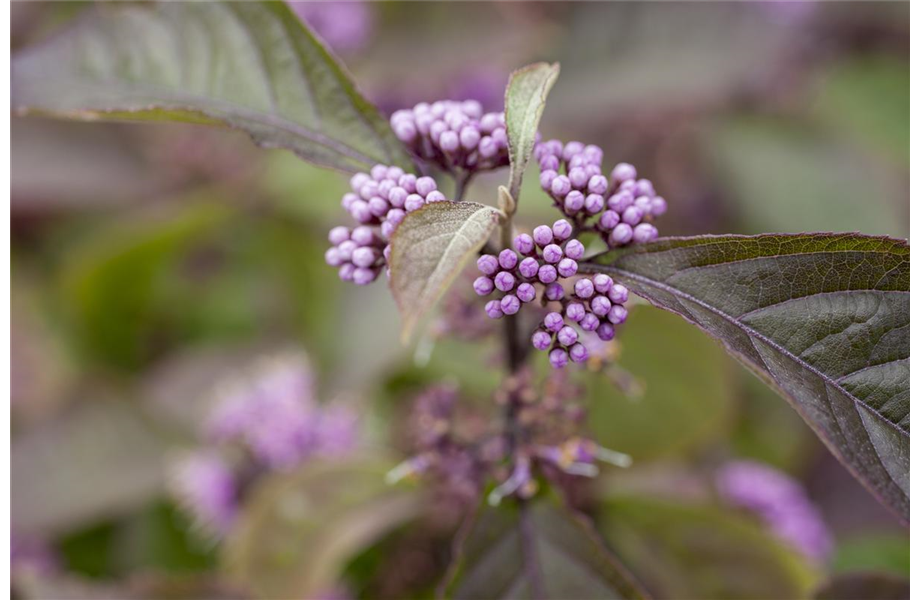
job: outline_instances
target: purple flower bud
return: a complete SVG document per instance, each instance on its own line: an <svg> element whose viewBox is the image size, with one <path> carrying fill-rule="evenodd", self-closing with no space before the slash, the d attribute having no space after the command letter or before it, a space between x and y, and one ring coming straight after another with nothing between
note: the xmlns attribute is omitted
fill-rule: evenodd
<svg viewBox="0 0 920 600"><path fill-rule="evenodd" d="M611 172L611 179L617 182L621 182L635 178L637 174L636 168L632 165L628 163L618 163Z"/></svg>
<svg viewBox="0 0 920 600"><path fill-rule="evenodd" d="M599 165L603 162L603 153L602 149L595 145L592 144L585 146L585 147L582 153L591 163Z"/></svg>
<svg viewBox="0 0 920 600"><path fill-rule="evenodd" d="M624 304L628 301L629 290L621 284L613 284L607 294L609 299L616 304Z"/></svg>
<svg viewBox="0 0 920 600"><path fill-rule="evenodd" d="M353 282L357 285L367 285L373 282L377 277L380 271L378 270L367 268L356 268L353 274Z"/></svg>
<svg viewBox="0 0 920 600"><path fill-rule="evenodd" d="M387 178L387 166L382 164L378 164L371 168L370 174L372 179L379 182Z"/></svg>
<svg viewBox="0 0 920 600"><path fill-rule="evenodd" d="M575 294L579 297L585 299L591 298L595 293L594 283L589 279L585 278L579 280L574 287Z"/></svg>
<svg viewBox="0 0 920 600"><path fill-rule="evenodd" d="M550 155L546 155L539 160L539 162L541 173L547 171L551 171L553 174L553 178L558 174L559 164L560 166L559 160L556 156Z"/></svg>
<svg viewBox="0 0 920 600"><path fill-rule="evenodd" d="M517 289L516 294L521 302L528 303L534 300L536 296L536 290L532 284L524 282L520 284Z"/></svg>
<svg viewBox="0 0 920 600"><path fill-rule="evenodd" d="M558 274L555 268L551 265L544 265L539 268L538 273L538 278L542 283L547 284L554 282L557 278Z"/></svg>
<svg viewBox="0 0 920 600"><path fill-rule="evenodd" d="M652 197L656 194L653 186L651 182L647 179L640 179L636 181L636 196L645 196Z"/></svg>
<svg viewBox="0 0 920 600"><path fill-rule="evenodd" d="M574 276L578 271L578 263L574 260L570 258L563 258L557 266L557 270L560 277L565 278Z"/></svg>
<svg viewBox="0 0 920 600"><path fill-rule="evenodd" d="M563 198L571 189L571 181L564 175L558 175L553 179L550 192L557 198Z"/></svg>
<svg viewBox="0 0 920 600"><path fill-rule="evenodd" d="M381 235L384 239L389 240L395 232L397 224L393 222L389 221L385 221L381 223Z"/></svg>
<svg viewBox="0 0 920 600"><path fill-rule="evenodd" d="M393 187L388 193L388 199L391 205L397 208L403 208L410 193L405 189L401 187Z"/></svg>
<svg viewBox="0 0 920 600"><path fill-rule="evenodd" d="M356 173L350 180L350 185L353 191L357 193L367 183L371 180L370 176L365 173Z"/></svg>
<svg viewBox="0 0 920 600"><path fill-rule="evenodd" d="M366 203L372 215L378 217L383 217L391 208L390 203L378 196L374 196Z"/></svg>
<svg viewBox="0 0 920 600"><path fill-rule="evenodd" d="M337 247L332 247L327 249L324 256L326 263L331 266L340 266L344 262L342 257Z"/></svg>
<svg viewBox="0 0 920 600"><path fill-rule="evenodd" d="M334 245L337 245L349 239L350 239L350 233L348 228L343 226L339 226L333 228L329 233L328 238L329 242Z"/></svg>
<svg viewBox="0 0 920 600"><path fill-rule="evenodd" d="M386 179L378 183L377 195L385 199L387 199L391 190L396 187L395 182L388 179Z"/></svg>
<svg viewBox="0 0 920 600"><path fill-rule="evenodd" d="M400 167L394 166L390 166L387 170L387 178L397 185L399 180L405 173Z"/></svg>
<svg viewBox="0 0 920 600"><path fill-rule="evenodd" d="M521 263L519 267L519 271L523 277L528 278L536 277L539 269L539 263L534 257L526 257Z"/></svg>
<svg viewBox="0 0 920 600"><path fill-rule="evenodd" d="M433 141L437 141L443 133L449 129L449 126L442 120L436 120L432 122L429 128L429 136Z"/></svg>
<svg viewBox="0 0 920 600"><path fill-rule="evenodd" d="M613 287L613 281L608 275L600 273L602 274L596 274L593 279L594 286L598 293L606 293Z"/></svg>
<svg viewBox="0 0 920 600"><path fill-rule="evenodd" d="M566 213L569 214L573 214L581 210L585 204L585 196L580 192L576 190L573 190L566 195L563 206Z"/></svg>
<svg viewBox="0 0 920 600"><path fill-rule="evenodd" d="M584 255L585 249L583 244L578 239L572 239L567 242L565 248L565 254L567 257L577 261L581 259Z"/></svg>
<svg viewBox="0 0 920 600"><path fill-rule="evenodd" d="M515 249L522 255L527 255L533 252L535 246L533 238L528 234L524 233L518 235L514 240L513 244Z"/></svg>
<svg viewBox="0 0 920 600"><path fill-rule="evenodd" d="M384 247L383 254L385 261L389 262L390 258L391 250L391 246L388 244Z"/></svg>
<svg viewBox="0 0 920 600"><path fill-rule="evenodd" d="M589 194L585 199L585 209L589 214L593 215L601 212L605 205L605 201L602 195L596 194Z"/></svg>
<svg viewBox="0 0 920 600"><path fill-rule="evenodd" d="M587 189L589 193L594 194L602 195L606 193L608 186L608 179L602 175L594 175L589 180Z"/></svg>
<svg viewBox="0 0 920 600"><path fill-rule="evenodd" d="M402 188L411 194L416 192L416 183L417 179L415 175L411 174L403 174L398 180L398 186Z"/></svg>
<svg viewBox="0 0 920 600"><path fill-rule="evenodd" d="M558 283L550 283L545 287L544 292L544 298L548 301L558 301L562 299L565 295L565 291L562 285Z"/></svg>
<svg viewBox="0 0 920 600"><path fill-rule="evenodd" d="M441 191L436 190L431 192L426 196L425 201L428 204L439 202L443 202L446 201L446 197Z"/></svg>
<svg viewBox="0 0 920 600"><path fill-rule="evenodd" d="M431 127L436 120L435 116L428 114L424 114L422 115L418 115L416 119L416 126L419 133L423 135L430 135L431 131Z"/></svg>
<svg viewBox="0 0 920 600"><path fill-rule="evenodd" d="M358 223L367 223L373 220L374 217L368 205L368 203L362 200L359 200L352 203L349 209L350 214Z"/></svg>
<svg viewBox="0 0 920 600"><path fill-rule="evenodd" d="M427 197L429 194L437 189L437 185L433 178L425 176L417 179L416 184L416 193L423 197Z"/></svg>
<svg viewBox="0 0 920 600"><path fill-rule="evenodd" d="M621 214L627 208L632 205L634 201L634 197L632 193L627 191L621 191L611 196L607 202L607 207Z"/></svg>
<svg viewBox="0 0 920 600"><path fill-rule="evenodd" d="M628 313L626 308L619 304L614 304L611 309L607 316L608 320L613 324L616 325L622 324L626 320Z"/></svg>
<svg viewBox="0 0 920 600"><path fill-rule="evenodd" d="M544 318L544 327L551 332L558 332L564 325L564 317L559 312L549 312Z"/></svg>
<svg viewBox="0 0 920 600"><path fill-rule="evenodd" d="M566 352L560 348L557 348L549 352L549 360L552 367L556 369L560 369L565 367L568 361L568 356Z"/></svg>
<svg viewBox="0 0 920 600"><path fill-rule="evenodd" d="M551 154L560 158L563 156L563 145L561 141L556 139L546 141L544 144L549 154Z"/></svg>
<svg viewBox="0 0 920 600"><path fill-rule="evenodd" d="M631 226L625 223L620 223L613 229L608 238L608 243L612 246L628 244L631 241L633 233Z"/></svg>
<svg viewBox="0 0 920 600"><path fill-rule="evenodd" d="M578 333L573 327L565 325L560 329L557 335L557 341L564 346L568 347L578 341Z"/></svg>
<svg viewBox="0 0 920 600"><path fill-rule="evenodd" d="M598 338L603 341L610 341L614 339L615 335L615 328L611 323L605 322L600 324L596 331Z"/></svg>
<svg viewBox="0 0 920 600"><path fill-rule="evenodd" d="M633 207L639 210L643 218L651 213L651 199L647 196L640 196L634 200Z"/></svg>
<svg viewBox="0 0 920 600"><path fill-rule="evenodd" d="M467 150L472 150L477 148L481 139L481 134L474 126L464 126L460 133L460 142L463 148Z"/></svg>
<svg viewBox="0 0 920 600"><path fill-rule="evenodd" d="M482 274L487 275L493 275L499 270L499 263L496 257L491 255L481 255L477 261L477 267Z"/></svg>
<svg viewBox="0 0 920 600"><path fill-rule="evenodd" d="M500 252L498 259L499 265L504 269L510 271L517 265L518 257L514 250L509 249L505 249Z"/></svg>
<svg viewBox="0 0 920 600"><path fill-rule="evenodd" d="M352 261L357 267L368 268L374 264L379 256L379 251L370 247L364 246L356 249L352 256Z"/></svg>
<svg viewBox="0 0 920 600"><path fill-rule="evenodd" d="M566 317L570 320L576 322L581 321L584 317L586 313L584 305L579 302L571 302L566 308Z"/></svg>
<svg viewBox="0 0 920 600"><path fill-rule="evenodd" d="M553 242L553 231L549 226L541 225L534 229L533 234L533 239L538 246L543 247Z"/></svg>
<svg viewBox="0 0 920 600"><path fill-rule="evenodd" d="M492 131L491 137L499 147L499 148L507 146L507 134L506 129L502 126L501 126Z"/></svg>
<svg viewBox="0 0 920 600"><path fill-rule="evenodd" d="M439 145L442 150L447 153L452 153L457 151L460 146L460 140L458 134L454 131L445 131L440 136L438 140Z"/></svg>
<svg viewBox="0 0 920 600"><path fill-rule="evenodd" d="M398 139L406 144L410 144L415 141L418 135L418 132L414 123L409 121L401 121L391 125Z"/></svg>
<svg viewBox="0 0 920 600"><path fill-rule="evenodd" d="M563 256L563 250L556 244L548 244L543 250L542 254L543 258L547 263L554 264L559 262Z"/></svg>
<svg viewBox="0 0 920 600"><path fill-rule="evenodd" d="M374 230L368 226L358 226L352 232L349 238L359 246L367 246L372 245L375 241L376 236Z"/></svg>
<svg viewBox="0 0 920 600"><path fill-rule="evenodd" d="M520 310L521 302L517 296L509 294L501 298L500 307L503 313L507 315L511 315L515 314Z"/></svg>
<svg viewBox="0 0 920 600"><path fill-rule="evenodd" d="M667 203L664 198L657 196L652 198L650 208L650 214L655 217L663 215L667 210Z"/></svg>
<svg viewBox="0 0 920 600"><path fill-rule="evenodd" d="M629 225L634 226L640 222L643 215L641 210L636 206L634 205L626 208L621 215L621 221Z"/></svg>
<svg viewBox="0 0 920 600"><path fill-rule="evenodd" d="M636 189L636 183L634 179L630 179L622 182L618 187L618 191L623 192L628 192L634 197L638 195Z"/></svg>
<svg viewBox="0 0 920 600"><path fill-rule="evenodd" d="M584 168L576 167L569 171L568 176L572 186L574 188L584 189L588 182L589 177Z"/></svg>
<svg viewBox="0 0 920 600"><path fill-rule="evenodd" d="M619 214L613 210L607 210L602 213L600 218L598 221L598 227L603 231L611 231L617 226L620 220Z"/></svg>
<svg viewBox="0 0 920 600"><path fill-rule="evenodd" d="M357 201L362 200L357 194L353 193L347 193L342 196L341 205L346 211L350 211L352 204Z"/></svg>
<svg viewBox="0 0 920 600"><path fill-rule="evenodd" d="M389 211L386 216L386 220L391 223L395 225L401 223L407 213L403 210L398 208L394 208Z"/></svg>
<svg viewBox="0 0 920 600"><path fill-rule="evenodd" d="M541 189L548 192L551 191L553 182L558 175L557 171L553 170L543 170L540 175L540 181Z"/></svg>
<svg viewBox="0 0 920 600"><path fill-rule="evenodd" d="M609 312L612 306L612 304L608 297L601 296L595 296L591 301L591 309L593 313L599 316L606 316Z"/></svg>
<svg viewBox="0 0 920 600"><path fill-rule="evenodd" d="M598 328L600 324L600 320L596 314L592 313L587 313L584 317L579 324L582 328L584 330L589 332L594 331Z"/></svg>
<svg viewBox="0 0 920 600"><path fill-rule="evenodd" d="M588 351L585 346L580 343L575 343L569 350L569 356L573 362L578 363L582 363L588 360L589 356Z"/></svg>
<svg viewBox="0 0 920 600"><path fill-rule="evenodd" d="M563 160L569 161L575 156L581 153L584 149L584 144L580 142L575 141L571 141L565 145L562 154Z"/></svg>
<svg viewBox="0 0 920 600"><path fill-rule="evenodd" d="M541 330L537 330L532 337L532 343L535 348L540 351L548 350L552 343L552 336L548 332Z"/></svg>
<svg viewBox="0 0 920 600"><path fill-rule="evenodd" d="M467 100L462 103L461 109L469 118L478 119L482 116L483 109L481 103L475 100Z"/></svg>
<svg viewBox="0 0 920 600"><path fill-rule="evenodd" d="M494 278L495 287L503 292L507 292L514 288L515 283L515 279L514 275L506 271L501 271Z"/></svg>
<svg viewBox="0 0 920 600"><path fill-rule="evenodd" d="M337 249L342 260L342 262L351 262L353 252L357 249L358 245L354 241L350 240L346 240L338 245Z"/></svg>
<svg viewBox="0 0 920 600"><path fill-rule="evenodd" d="M553 225L552 231L556 240L562 241L568 239L572 234L573 228L570 222L565 219L558 219Z"/></svg>
<svg viewBox="0 0 920 600"><path fill-rule="evenodd" d="M487 296L493 291L494 287L493 280L486 276L480 276L473 282L473 287L477 295L482 296Z"/></svg>
<svg viewBox="0 0 920 600"><path fill-rule="evenodd" d="M487 302L485 306L485 311L488 317L492 319L496 319L501 318L504 314L502 311L500 301L496 300L492 300Z"/></svg>
<svg viewBox="0 0 920 600"><path fill-rule="evenodd" d="M499 147L495 140L489 136L485 136L479 141L478 149L480 156L484 158L490 158L499 153Z"/></svg>
<svg viewBox="0 0 920 600"><path fill-rule="evenodd" d="M645 243L653 241L658 238L658 229L649 223L641 223L634 228L634 232L633 240L637 243Z"/></svg>
<svg viewBox="0 0 920 600"><path fill-rule="evenodd" d="M502 126L502 115L499 113L486 113L480 121L480 128L485 132L491 133L493 131L497 128Z"/></svg>
<svg viewBox="0 0 920 600"><path fill-rule="evenodd" d="M424 198L417 194L410 194L406 199L404 207L407 213L415 211L419 209L424 206L425 202Z"/></svg>

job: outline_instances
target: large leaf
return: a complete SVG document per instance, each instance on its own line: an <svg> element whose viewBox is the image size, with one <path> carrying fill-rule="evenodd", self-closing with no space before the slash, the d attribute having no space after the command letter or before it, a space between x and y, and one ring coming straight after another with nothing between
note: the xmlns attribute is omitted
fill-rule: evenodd
<svg viewBox="0 0 920 600"><path fill-rule="evenodd" d="M867 571L840 574L824 583L815 591L814 598L818 600L907 600L910 596L910 585L909 580L889 574Z"/></svg>
<svg viewBox="0 0 920 600"><path fill-rule="evenodd" d="M721 341L726 348L787 398L835 454L872 493L907 521L909 508L909 247L904 241L853 234L772 234L757 236L708 236L666 239L605 254L591 270L608 273L656 305L679 314Z"/></svg>
<svg viewBox="0 0 920 600"><path fill-rule="evenodd" d="M514 510L490 510L480 517L464 542L449 596L458 600L488 598L580 598L603 599L645 598L646 594L603 545L584 517L563 512L544 503L527 509L527 514Z"/></svg>
<svg viewBox="0 0 920 600"><path fill-rule="evenodd" d="M524 172L532 154L539 125L548 94L559 74L559 64L537 63L515 71L510 76L505 96L505 114L511 163L510 184L510 194L513 199L517 201Z"/></svg>
<svg viewBox="0 0 920 600"><path fill-rule="evenodd" d="M288 148L310 162L346 171L365 170L376 162L412 167L400 144L376 109L359 94L346 71L283 2L240 2L176 3L167 2L155 4L115 4L95 6L72 27L45 44L26 49L13 58L11 69L12 107L18 112L88 120L165 120L224 125L246 131L260 146Z"/></svg>
<svg viewBox="0 0 920 600"><path fill-rule="evenodd" d="M467 261L485 244L497 223L501 214L497 209L472 202L437 202L407 215L396 231L391 241L390 270L390 286L403 319L403 339L409 338L422 317L433 307L464 267Z"/></svg>

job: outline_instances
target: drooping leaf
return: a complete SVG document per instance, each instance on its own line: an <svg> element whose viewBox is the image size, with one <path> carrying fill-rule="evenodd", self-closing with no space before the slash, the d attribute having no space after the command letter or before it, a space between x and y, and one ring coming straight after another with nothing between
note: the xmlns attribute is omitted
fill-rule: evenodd
<svg viewBox="0 0 920 600"><path fill-rule="evenodd" d="M647 594L604 546L585 517L565 512L544 503L526 509L526 514L518 510L489 510L480 516L464 542L454 578L450 586L450 597L458 600L488 598L605 598L622 599L645 598Z"/></svg>
<svg viewBox="0 0 920 600"><path fill-rule="evenodd" d="M866 571L839 574L821 585L816 591L814 596L815 600L907 600L910 596L910 585L908 580L891 574Z"/></svg>
<svg viewBox="0 0 920 600"><path fill-rule="evenodd" d="M365 169L378 162L412 168L406 154L381 115L359 92L341 65L283 2L248 2L166 3L98 5L50 42L21 51L13 59L11 67L12 106L15 111L87 120L177 121L227 126L247 132L258 145L290 149L309 162L350 172Z"/></svg>
<svg viewBox="0 0 920 600"><path fill-rule="evenodd" d="M654 304L678 314L719 340L728 350L789 400L843 464L885 504L907 521L909 507L909 247L904 241L853 234L771 234L756 236L708 236L666 239L605 254L591 270L608 273Z"/></svg>
<svg viewBox="0 0 920 600"><path fill-rule="evenodd" d="M385 533L415 516L419 508L419 497L412 492L384 484L385 471L393 464L380 457L372 459L357 457L340 461L312 461L298 471L273 476L255 488L225 546L224 560L233 580L261 598L314 598L333 591L346 561Z"/></svg>
<svg viewBox="0 0 920 600"><path fill-rule="evenodd" d="M471 202L437 202L408 214L398 227L391 240L390 271L390 287L403 318L403 338L407 340L424 315L433 307L464 267L466 263L487 241L502 214L494 208Z"/></svg>
<svg viewBox="0 0 920 600"><path fill-rule="evenodd" d="M691 504L645 496L623 496L608 501L600 513L599 529L628 567L649 587L653 597L665 599L706 598L804 598L815 582L815 575L802 558L744 516L724 511L706 504Z"/></svg>
<svg viewBox="0 0 920 600"><path fill-rule="evenodd" d="M548 94L559 74L559 63L549 64L542 61L520 69L511 74L505 94L505 114L511 166L510 181L510 195L515 201L518 197L524 172L532 154L539 125Z"/></svg>

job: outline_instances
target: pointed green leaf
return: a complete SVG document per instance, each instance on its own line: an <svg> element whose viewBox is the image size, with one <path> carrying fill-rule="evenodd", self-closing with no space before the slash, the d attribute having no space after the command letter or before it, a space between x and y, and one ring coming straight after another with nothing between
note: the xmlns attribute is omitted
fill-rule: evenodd
<svg viewBox="0 0 920 600"><path fill-rule="evenodd" d="M398 227L391 240L390 269L390 287L403 318L403 339L408 339L421 319L437 302L469 260L485 244L499 220L501 212L492 207L470 202L437 202L408 214Z"/></svg>
<svg viewBox="0 0 920 600"><path fill-rule="evenodd" d="M599 258L603 265L585 265L586 270L608 273L657 306L675 312L715 337L735 356L789 400L843 464L882 502L907 521L909 508L909 247L905 241L854 234L768 234L757 236L706 236L668 239L611 252Z"/></svg>
<svg viewBox="0 0 920 600"><path fill-rule="evenodd" d="M33 113L85 120L179 121L227 126L247 132L258 145L290 149L309 162L350 172L364 170L377 162L412 167L405 152L378 111L360 95L347 72L283 2L163 2L95 5L72 26L47 42L21 51L13 58L11 68L12 108L20 114Z"/></svg>
<svg viewBox="0 0 920 600"><path fill-rule="evenodd" d="M548 94L559 74L559 64L536 63L515 71L510 76L505 96L505 115L510 156L511 170L509 187L512 198L516 200L519 196L523 175L532 154L539 125Z"/></svg>

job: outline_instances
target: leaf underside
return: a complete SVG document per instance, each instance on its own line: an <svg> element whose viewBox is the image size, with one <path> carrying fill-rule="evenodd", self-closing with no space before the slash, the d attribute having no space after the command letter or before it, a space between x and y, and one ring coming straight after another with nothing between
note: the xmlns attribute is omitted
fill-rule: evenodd
<svg viewBox="0 0 920 600"><path fill-rule="evenodd" d="M734 355L790 401L831 450L877 498L907 522L909 510L909 247L905 241L854 234L769 234L757 236L707 236L668 239L605 254L589 269L610 274L656 306L675 312L715 337Z"/></svg>
<svg viewBox="0 0 920 600"><path fill-rule="evenodd" d="M532 154L539 125L548 95L559 74L559 64L537 63L518 70L511 74L505 96L505 113L510 155L511 170L509 187L511 196L516 201L518 197L524 172Z"/></svg>
<svg viewBox="0 0 920 600"><path fill-rule="evenodd" d="M168 2L147 4L127 3L102 4L92 7L76 23L46 43L28 48L12 58L11 97L13 111L84 120L174 121L227 126L247 132L259 146L290 149L307 161L348 172L364 170L378 162L412 168L403 148L377 110L359 94L346 71L283 2Z"/></svg>

